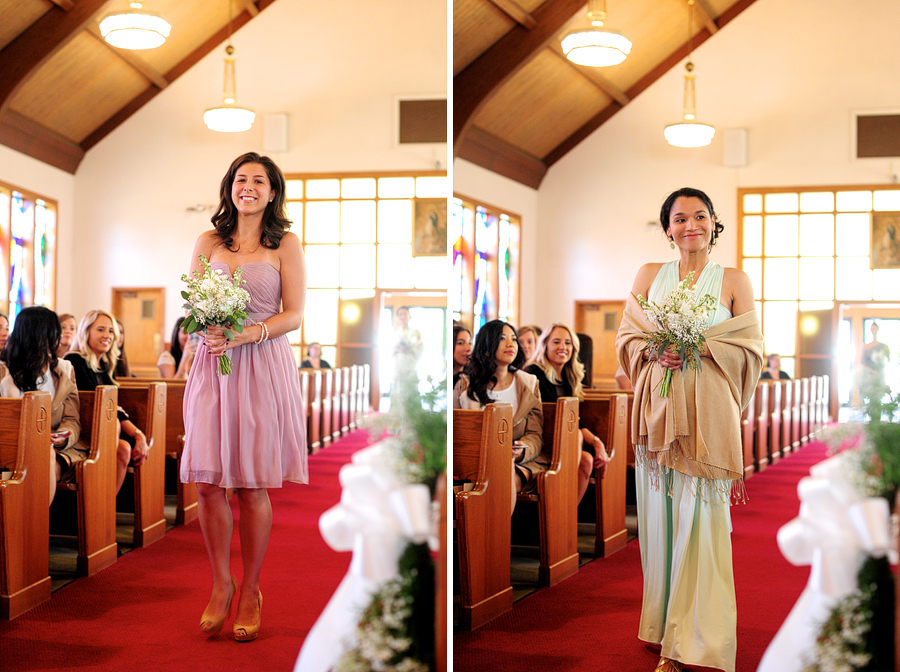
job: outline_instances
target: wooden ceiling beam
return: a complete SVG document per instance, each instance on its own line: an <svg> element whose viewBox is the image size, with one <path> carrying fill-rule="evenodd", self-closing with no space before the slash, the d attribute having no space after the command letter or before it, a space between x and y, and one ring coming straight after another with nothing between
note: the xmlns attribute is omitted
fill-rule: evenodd
<svg viewBox="0 0 900 672"><path fill-rule="evenodd" d="M469 127L459 143L457 156L496 173L533 188L538 188L548 168L541 160L502 140L474 125Z"/></svg>
<svg viewBox="0 0 900 672"><path fill-rule="evenodd" d="M70 11L74 6L74 2L71 0L49 0L56 6L65 11Z"/></svg>
<svg viewBox="0 0 900 672"><path fill-rule="evenodd" d="M242 0L243 7L252 18L258 15L260 11L256 4L253 0Z"/></svg>
<svg viewBox="0 0 900 672"><path fill-rule="evenodd" d="M719 28L714 18L714 13L707 0L694 0L694 4L695 10L699 16L701 24L709 31L710 35L715 34Z"/></svg>
<svg viewBox="0 0 900 672"><path fill-rule="evenodd" d="M160 89L154 85L150 87L133 99L80 143L81 149L86 152L110 133L159 93ZM172 83L200 60L219 46L228 38L230 28L226 25L162 76L166 82ZM244 11L232 20L232 32L237 30L253 18L250 11ZM277 0L258 0L253 5L261 12ZM198 110L198 115L202 114L202 110Z"/></svg>
<svg viewBox="0 0 900 672"><path fill-rule="evenodd" d="M529 30L535 29L537 23L533 16L512 0L488 0L495 6L520 25Z"/></svg>
<svg viewBox="0 0 900 672"><path fill-rule="evenodd" d="M611 98L616 101L622 106L627 105L630 100L627 94L604 77L598 72L599 68L575 64L566 57L560 43L557 42L552 45L551 49L555 55Z"/></svg>
<svg viewBox="0 0 900 672"><path fill-rule="evenodd" d="M0 113L4 110L15 93L45 61L67 44L102 10L108 0L81 0L67 11L55 5L5 47L0 52Z"/></svg>
<svg viewBox="0 0 900 672"><path fill-rule="evenodd" d="M0 111L0 144L74 175L84 155L84 150L77 144L11 110Z"/></svg>
<svg viewBox="0 0 900 672"><path fill-rule="evenodd" d="M92 24L87 27L87 32L105 47L160 90L166 88L169 83L162 74L153 68L131 50L116 48L108 43L101 35L98 24Z"/></svg>
<svg viewBox="0 0 900 672"><path fill-rule="evenodd" d="M548 168L586 138L622 108L620 103L614 102L602 110L547 154L543 159ZM689 54L689 45L686 41L668 57L626 91L625 95L632 100L683 60ZM717 30L722 28L755 2L755 0L738 0L716 19ZM693 47L695 48L707 40L713 34L705 28L693 37ZM678 109L673 102L673 119L677 118L676 113Z"/></svg>
<svg viewBox="0 0 900 672"><path fill-rule="evenodd" d="M454 77L453 88L453 138L455 155L457 142L468 127L477 112L504 83L553 39L559 30L585 7L583 0L546 0L533 14L536 24L535 28L530 30L520 25L515 26L463 70Z"/></svg>

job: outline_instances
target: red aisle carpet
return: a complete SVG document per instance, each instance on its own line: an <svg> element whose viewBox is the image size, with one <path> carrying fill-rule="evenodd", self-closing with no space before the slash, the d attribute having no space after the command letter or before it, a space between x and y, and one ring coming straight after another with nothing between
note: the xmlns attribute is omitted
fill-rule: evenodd
<svg viewBox="0 0 900 672"><path fill-rule="evenodd" d="M200 616L210 595L211 574L198 520L170 531L158 542L120 557L117 563L90 578L80 578L52 594L51 600L11 621L0 621L0 670L131 670L135 669L204 672L208 670L264 670L268 672L291 671L305 637L347 570L351 554L334 552L322 540L318 530L318 517L340 500L339 468L349 461L351 453L369 444L368 434L360 429L309 459L310 486L286 483L283 489L269 491L275 519L260 583L264 601L261 632L256 642L236 643L230 635L237 599L224 631L209 638L199 630ZM232 568L240 582L240 560L236 520L232 554Z"/></svg>
<svg viewBox="0 0 900 672"><path fill-rule="evenodd" d="M639 548L636 540L608 558L595 560L582 567L579 573L553 587L541 589L516 603L511 611L472 632L456 634L452 640L455 672L498 672L530 670L545 672L651 672L659 656L646 649L636 636L639 621L642 586ZM796 483L809 473L809 467L826 457L824 445L816 441L746 481L749 503L732 507L733 531L732 539L738 612L736 672L754 672L765 650L802 591L809 574L809 567L792 567L777 549L776 530L799 513Z"/></svg>

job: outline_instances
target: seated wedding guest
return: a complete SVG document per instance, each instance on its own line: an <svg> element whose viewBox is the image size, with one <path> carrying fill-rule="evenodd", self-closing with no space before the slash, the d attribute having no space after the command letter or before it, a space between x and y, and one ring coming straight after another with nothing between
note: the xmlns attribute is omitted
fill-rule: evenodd
<svg viewBox="0 0 900 672"><path fill-rule="evenodd" d="M75 317L69 313L59 314L58 319L61 329L61 334L59 347L57 350L57 358L62 359L69 350L77 328L77 323Z"/></svg>
<svg viewBox="0 0 900 672"><path fill-rule="evenodd" d="M311 342L308 346L308 358L302 361L300 368L303 369L329 369L333 367L325 360L321 360L321 345L317 342Z"/></svg>
<svg viewBox="0 0 900 672"><path fill-rule="evenodd" d="M115 369L119 354L117 345L118 329L114 317L108 312L101 310L92 310L87 313L80 322L70 350L65 359L71 363L74 368L76 383L79 390L92 391L99 385L115 385ZM122 487L130 459L137 467L146 459L149 449L144 433L129 420L127 414L119 407L118 416L120 427L117 456L116 492ZM134 448L125 440L123 435L133 440Z"/></svg>
<svg viewBox="0 0 900 672"><path fill-rule="evenodd" d="M780 368L781 360L780 355L773 353L768 355L767 360L767 367L760 376L760 380L769 379L785 379L790 380L790 376Z"/></svg>
<svg viewBox="0 0 900 672"><path fill-rule="evenodd" d="M73 368L70 362L58 359L56 354L60 338L60 326L56 314L48 308L37 306L23 309L17 318L16 327L0 357L5 365L4 373L0 382L0 396L18 398L28 391L48 391L51 396L51 435L50 502L54 498L57 481L69 482L74 478L75 464L87 458L88 451L79 444L80 426L79 400Z"/></svg>
<svg viewBox="0 0 900 672"><path fill-rule="evenodd" d="M185 318L180 316L176 321L172 332L170 349L161 351L157 364L160 377L186 380L193 362L197 346L203 336L199 333L190 335L185 333L181 326Z"/></svg>
<svg viewBox="0 0 900 672"><path fill-rule="evenodd" d="M5 348L10 334L9 327L9 322L8 317L4 314L0 313L0 352Z"/></svg>
<svg viewBox="0 0 900 672"><path fill-rule="evenodd" d="M578 356L580 342L576 334L565 325L560 323L554 323L545 329L538 341L532 363L524 370L538 379L542 403L553 403L560 397L575 397L583 402L584 396L582 382L584 375L584 366ZM601 477L604 478L610 459L602 441L580 422L579 449L586 443L594 448L594 455L581 449L578 476L578 502L582 499L587 489L591 475L595 467L600 469Z"/></svg>
<svg viewBox="0 0 900 672"><path fill-rule="evenodd" d="M526 362L530 361L533 357L537 341L541 335L541 329L536 326L523 326L518 329L517 335L520 349L523 351Z"/></svg>
<svg viewBox="0 0 900 672"><path fill-rule="evenodd" d="M454 388L453 408L468 409L481 409L488 403L508 403L512 405L513 417L513 440L511 456L511 467L513 474L513 487L511 509L515 506L517 492L528 492L536 487L535 476L548 469L552 457L543 451L543 420L538 382L535 377L520 370L526 358L519 349L515 330L506 321L494 320L484 325L478 332L470 359Z"/></svg>
<svg viewBox="0 0 900 672"><path fill-rule="evenodd" d="M117 345L119 349L119 358L116 365L115 376L117 378L122 378L133 377L130 368L125 350L125 335L124 326L117 318L116 322L119 330L119 336L117 341Z"/></svg>
<svg viewBox="0 0 900 672"><path fill-rule="evenodd" d="M472 351L472 337L471 332L460 324L456 323L453 328L453 384L455 385L458 380L460 374L470 359Z"/></svg>

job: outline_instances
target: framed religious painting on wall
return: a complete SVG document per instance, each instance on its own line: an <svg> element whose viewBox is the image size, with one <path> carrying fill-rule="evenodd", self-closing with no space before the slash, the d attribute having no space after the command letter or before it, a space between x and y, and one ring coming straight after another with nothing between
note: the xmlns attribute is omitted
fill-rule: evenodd
<svg viewBox="0 0 900 672"><path fill-rule="evenodd" d="M447 252L447 199L419 199L415 200L413 231L413 256L445 256Z"/></svg>
<svg viewBox="0 0 900 672"><path fill-rule="evenodd" d="M870 268L875 269L900 269L900 212L873 212L871 216L870 241Z"/></svg>

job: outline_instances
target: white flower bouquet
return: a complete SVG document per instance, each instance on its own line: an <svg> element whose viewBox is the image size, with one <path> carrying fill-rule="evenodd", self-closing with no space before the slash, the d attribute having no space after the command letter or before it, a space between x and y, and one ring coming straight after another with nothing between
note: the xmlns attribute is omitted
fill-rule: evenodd
<svg viewBox="0 0 900 672"><path fill-rule="evenodd" d="M646 348L651 358L658 357L670 344L675 346L683 363L682 369L687 366L694 370L700 369L700 347L704 344L709 312L715 307L716 298L708 293L700 297L690 287L693 281L693 271L658 304L654 304L638 294L637 299L648 319L659 331L645 334ZM667 397L673 370L666 368L659 396Z"/></svg>
<svg viewBox="0 0 900 672"><path fill-rule="evenodd" d="M181 280L187 284L188 290L180 292L186 302L184 306L187 315L181 327L188 334L206 330L209 325L225 326L225 337L233 340L235 332L241 333L243 329L243 320L248 317L247 307L250 301L250 294L240 287L242 280L242 267L236 270L230 281L220 269L213 270L204 255L198 255L204 271L194 271L191 276L184 274ZM231 359L224 353L219 359L218 369L220 374L227 375L232 371Z"/></svg>

